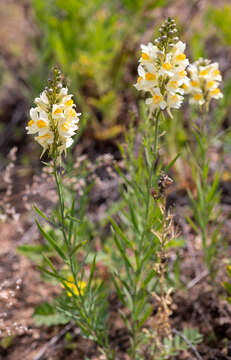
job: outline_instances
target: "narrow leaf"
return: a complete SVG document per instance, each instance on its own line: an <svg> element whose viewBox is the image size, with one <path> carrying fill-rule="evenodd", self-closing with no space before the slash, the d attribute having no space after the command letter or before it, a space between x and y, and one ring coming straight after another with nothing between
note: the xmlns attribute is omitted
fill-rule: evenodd
<svg viewBox="0 0 231 360"><path fill-rule="evenodd" d="M45 233L45 231L37 220L35 220L37 225L39 229L39 230L43 236L56 251L64 261L66 261L66 257L63 251L51 237L46 231Z"/></svg>

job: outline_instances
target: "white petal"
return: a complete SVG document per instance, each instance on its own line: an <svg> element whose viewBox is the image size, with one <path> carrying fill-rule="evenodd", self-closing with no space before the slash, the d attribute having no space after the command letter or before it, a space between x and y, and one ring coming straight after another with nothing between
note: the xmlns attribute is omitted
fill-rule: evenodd
<svg viewBox="0 0 231 360"><path fill-rule="evenodd" d="M147 98L149 99L146 99L145 103L149 105L152 103L152 98Z"/></svg>

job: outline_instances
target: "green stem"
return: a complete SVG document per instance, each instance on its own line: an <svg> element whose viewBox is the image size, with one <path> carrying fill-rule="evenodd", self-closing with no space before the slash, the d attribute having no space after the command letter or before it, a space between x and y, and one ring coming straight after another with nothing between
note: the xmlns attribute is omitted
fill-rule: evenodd
<svg viewBox="0 0 231 360"><path fill-rule="evenodd" d="M154 144L154 152L153 150L155 161L157 160L158 150L158 141L159 125L159 118L161 111L159 110L156 114L156 122L155 129Z"/></svg>
<svg viewBox="0 0 231 360"><path fill-rule="evenodd" d="M143 242L148 229L149 218L150 208L150 200L151 198L150 191L152 184L154 170L158 155L158 147L159 125L159 119L161 111L157 111L154 116L156 121L155 126L154 141L153 148L149 141L147 141L147 156L149 157L151 153L152 156L151 167L147 158L148 172L148 177L147 186L146 199L145 222L144 228L142 233L140 242L139 247L139 253L142 254L143 249ZM138 338L138 324L137 320L132 319L131 322L132 334L133 340L131 348L131 359L134 360L136 359L137 348L139 343ZM141 272L141 269L137 267L135 274L136 278L134 282L133 296L133 314L131 314L131 318L136 311L137 303L138 287L138 283L137 278L139 279L143 276L136 276L137 272ZM151 121L150 117L148 121Z"/></svg>
<svg viewBox="0 0 231 360"><path fill-rule="evenodd" d="M84 299L81 293L78 282L76 272L75 266L72 258L71 251L72 253L71 239L69 239L66 233L65 222L65 217L64 213L65 207L63 195L63 191L61 179L58 173L57 166L57 161L54 157L53 164L54 174L58 195L60 207L61 223L61 229L66 247L67 247L68 253L69 263L72 275L73 276L75 285L79 292L79 296L82 308L81 309L81 315L90 334L95 338L97 342L101 347L105 355L107 360L113 360L113 356L111 353L109 346L105 346L105 342L101 335L92 327L91 321L88 313L85 307Z"/></svg>
<svg viewBox="0 0 231 360"><path fill-rule="evenodd" d="M155 116L156 120L155 129L154 139L153 152L151 147L149 143L148 144L150 147L148 150L148 154L152 153L153 154L153 158L151 163L151 167L149 167L149 163L147 160L148 168L148 179L147 188L146 199L147 203L146 207L145 218L146 223L141 237L141 241L140 244L142 249L143 240L147 230L148 222L150 207L150 198L151 198L150 194L150 190L152 185L152 181L154 170L155 165L157 160L158 152L158 144L159 124L159 117L161 112L159 111L158 111ZM149 121L151 120L150 118Z"/></svg>

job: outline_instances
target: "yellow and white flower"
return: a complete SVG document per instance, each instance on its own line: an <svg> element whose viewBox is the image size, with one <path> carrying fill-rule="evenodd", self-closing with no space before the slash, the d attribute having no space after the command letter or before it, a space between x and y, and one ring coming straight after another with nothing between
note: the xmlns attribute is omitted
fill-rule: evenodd
<svg viewBox="0 0 231 360"><path fill-rule="evenodd" d="M167 110L171 117L172 116L170 110L172 107L178 109L182 103L184 92L190 90L190 86L189 79L185 70L189 63L184 52L185 50L185 44L177 38L175 37L176 29L173 32L174 22L168 19L160 30L161 36L155 40L155 46L150 42L147 46L141 45L142 54L139 60L138 73L138 78L135 86L137 90L148 92L151 96L146 101L146 103L150 108L151 113L156 109Z"/></svg>
<svg viewBox="0 0 231 360"><path fill-rule="evenodd" d="M57 157L61 156L62 152L65 152L68 147L70 147L73 142L72 136L73 137L78 129L79 116L82 114L76 112L74 103L72 99L72 95L68 93L68 89L60 86L60 83L57 84L57 80L54 80L49 90L43 91L39 97L35 99L36 107L30 109L30 120L27 125L26 129L28 134L36 135L35 139L43 148L43 153L47 150L49 150L50 155Z"/></svg>
<svg viewBox="0 0 231 360"><path fill-rule="evenodd" d="M139 60L139 62L145 65L148 62L155 61L157 52L160 50L154 45L150 42L149 41L148 45L141 45L142 52L141 57Z"/></svg>
<svg viewBox="0 0 231 360"><path fill-rule="evenodd" d="M34 102L36 103L34 104L37 104L39 108L45 111L47 111L49 105L49 101L47 96L47 92L44 90L40 95L40 97L35 98Z"/></svg>
<svg viewBox="0 0 231 360"><path fill-rule="evenodd" d="M183 84L183 80L178 78L174 76L174 77L171 78L168 82L166 86L166 88L169 92L174 93L176 92L182 95L184 94L184 89L180 86Z"/></svg>
<svg viewBox="0 0 231 360"><path fill-rule="evenodd" d="M207 104L207 106L212 99L219 99L224 96L219 88L219 84L222 79L220 72L218 68L218 63L211 63L210 60L204 59L201 58L197 61L189 66L190 81L187 92L191 94L190 103L200 105Z"/></svg>
<svg viewBox="0 0 231 360"><path fill-rule="evenodd" d="M210 74L211 78L215 81L221 82L222 81L222 77L219 70L219 65L216 61L214 64L213 62L210 66Z"/></svg>
<svg viewBox="0 0 231 360"><path fill-rule="evenodd" d="M172 57L172 54L170 53L168 54L167 54L162 64L161 65L159 73L163 76L168 75L166 76L172 77L174 74L174 66L171 61Z"/></svg>
<svg viewBox="0 0 231 360"><path fill-rule="evenodd" d="M34 108L30 109L30 118L31 118L27 125L26 129L29 135L30 134L34 134L38 133L41 135L49 130L49 121L46 113L42 110L41 110L37 107L38 108Z"/></svg>
<svg viewBox="0 0 231 360"><path fill-rule="evenodd" d="M146 101L146 105L147 103L150 107L150 111L152 112L157 109L165 110L164 109L166 108L167 104L165 100L164 99L163 95L161 93L159 88L154 88L152 98L148 98Z"/></svg>
<svg viewBox="0 0 231 360"><path fill-rule="evenodd" d="M36 137L35 138L36 141L45 149L46 149L53 143L54 139L54 135L52 131L48 130L45 133Z"/></svg>
<svg viewBox="0 0 231 360"><path fill-rule="evenodd" d="M149 65L148 67L150 71L145 72L145 71L142 65L140 64L138 67L138 74L139 76L135 85L135 86L137 89L138 90L148 91L152 88L157 85L157 82L158 76L155 72L155 68L154 65L150 64Z"/></svg>
<svg viewBox="0 0 231 360"><path fill-rule="evenodd" d="M172 53L172 61L171 61L175 69L176 67L177 71L183 70L189 65L189 61L186 57L185 53L184 53L186 45L181 41L178 41L173 48Z"/></svg>
<svg viewBox="0 0 231 360"><path fill-rule="evenodd" d="M192 93L192 96L190 98L190 103L198 105L200 105L200 106L204 104L205 102L205 100L201 91L199 91Z"/></svg>
<svg viewBox="0 0 231 360"><path fill-rule="evenodd" d="M52 117L55 119L62 119L64 116L63 112L64 108L64 107L63 103L59 103L61 104L53 104L52 111Z"/></svg>
<svg viewBox="0 0 231 360"><path fill-rule="evenodd" d="M179 94L173 92L169 92L171 93L168 93L167 101L168 109L169 109L173 108L178 109L180 108L183 101L183 96Z"/></svg>
<svg viewBox="0 0 231 360"><path fill-rule="evenodd" d="M209 91L209 95L208 93L209 98L219 99L223 97L223 95L218 87L214 88L214 89Z"/></svg>

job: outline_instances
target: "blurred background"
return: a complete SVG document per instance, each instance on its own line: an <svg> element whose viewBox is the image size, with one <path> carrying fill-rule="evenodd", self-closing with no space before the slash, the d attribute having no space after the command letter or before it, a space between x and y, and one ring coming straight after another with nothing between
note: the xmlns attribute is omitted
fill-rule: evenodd
<svg viewBox="0 0 231 360"><path fill-rule="evenodd" d="M219 62L224 81L225 95L216 120L223 126L228 127L230 123L229 109L231 98L231 69L231 33L230 29L231 17L231 1L215 0L110 0L106 1L102 0L9 0L0 2L0 153L2 162L12 146L18 146L19 161L21 165L39 164L40 147L25 132L25 126L28 120L28 110L32 105L34 97L38 95L45 86L52 66L56 63L66 76L67 84L74 96L78 108L83 114L81 123L83 132L81 151L93 154L98 151L116 151L116 143L133 117L138 121L137 106L140 95L133 86L136 81L138 59L140 55L140 44L153 40L157 32L158 26L169 16L176 18L180 38L187 43L187 56L193 61L203 56ZM179 122L172 136L178 140L174 146L184 146L187 136L184 125L188 121L186 112L185 118Z"/></svg>
<svg viewBox="0 0 231 360"><path fill-rule="evenodd" d="M69 188L81 198L78 216L82 219L87 214L78 235L84 240L94 240L96 250L99 254L99 272L101 277L108 277L107 263L102 248L110 255L110 228L108 214L117 216L123 206L119 190L119 176L113 173L115 160L121 162L119 166L126 171L121 159L121 144L131 123L135 125L134 136L140 145L141 137L143 95L134 88L137 77L137 68L140 55L140 44L146 44L157 36L159 27L169 15L176 20L180 39L186 43L186 53L191 63L202 56L218 63L223 78L221 89L224 95L221 101L212 101L209 115L210 141L209 157L212 176L222 166L223 171L219 185L219 207L224 214L225 222L222 232L227 243L223 242L219 260L223 267L223 274L217 283L224 281L225 262L230 262L231 157L231 4L229 0L8 0L0 0L0 167L1 171L0 192L0 222L1 243L0 252L0 284L7 276L13 281L20 276L23 280L22 292L15 307L16 319L24 319L27 325L33 327L33 334L16 341L12 339L5 345L0 341L0 358L15 360L21 359L30 360L35 347L47 342L56 330L34 327L32 316L35 306L47 299L52 299L60 290L52 284L44 284L34 263L43 261L41 254L45 247L34 223L34 212L31 208L34 201L45 211L53 208L57 199L54 194L54 185L49 173L45 173L40 160L41 148L25 131L33 101L46 86L52 65L57 65L63 73L81 116L80 127L71 155L67 160L67 172L70 176ZM230 314L205 280L201 288L188 296L175 298L177 314L174 319L176 327L186 322L199 327L208 344L203 348L205 360L228 359L220 356L222 348L231 348ZM174 112L174 118L165 120L164 148L160 149L168 163L177 153L181 155L171 171L174 182L169 199L176 207L175 211L176 217L185 210L184 205L189 205L187 189L196 195L196 189L189 160L188 145L193 143L191 124L200 120L197 112L188 105L187 97L181 111ZM179 262L178 250L172 249L173 272L171 286L181 289L182 282L203 273L200 239L183 219L180 225L185 243L179 246ZM63 352L57 359L65 359ZM30 259L18 254L19 250ZM194 143L195 154L198 149ZM94 182L94 189L89 185ZM32 352L26 356L27 350Z"/></svg>

